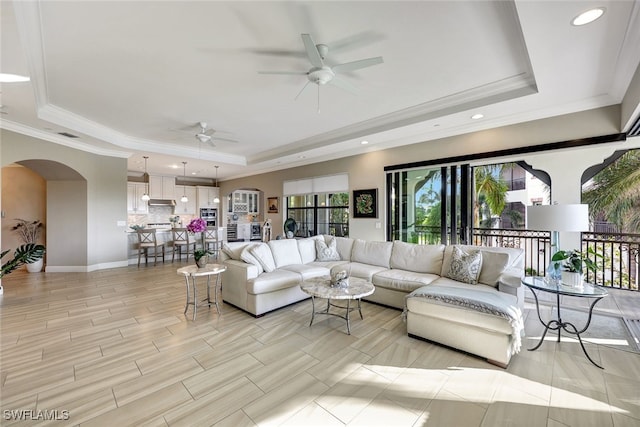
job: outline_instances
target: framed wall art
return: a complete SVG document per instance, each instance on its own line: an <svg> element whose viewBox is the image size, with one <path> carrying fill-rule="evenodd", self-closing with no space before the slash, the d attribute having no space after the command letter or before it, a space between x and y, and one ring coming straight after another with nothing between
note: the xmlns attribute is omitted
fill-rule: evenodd
<svg viewBox="0 0 640 427"><path fill-rule="evenodd" d="M365 190L353 190L353 218L378 218L377 205L377 189L367 189Z"/></svg>
<svg viewBox="0 0 640 427"><path fill-rule="evenodd" d="M278 213L279 211L279 198L277 197L268 197L267 200L268 213Z"/></svg>

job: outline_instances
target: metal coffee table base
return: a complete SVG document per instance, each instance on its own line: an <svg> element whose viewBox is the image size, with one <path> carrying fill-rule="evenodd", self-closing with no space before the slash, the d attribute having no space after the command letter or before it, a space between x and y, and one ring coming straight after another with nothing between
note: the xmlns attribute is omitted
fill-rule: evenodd
<svg viewBox="0 0 640 427"><path fill-rule="evenodd" d="M549 330L558 331L557 343L561 341L561 330L562 330L577 337L584 353L590 362L599 368L604 369L601 365L597 364L588 354L585 347L580 334L584 333L588 328L591 322L593 309L595 305L602 297L594 299L590 306L589 311L588 318L585 326L580 330L572 323L562 321L560 311L560 294L556 294L557 300L557 318L553 319L548 322L544 322L541 316L540 311L538 298L535 291L531 290L535 298L537 315L540 321L545 327L545 329L539 342L535 347L528 349L530 351L537 350L542 344L546 335Z"/></svg>
<svg viewBox="0 0 640 427"><path fill-rule="evenodd" d="M330 299L327 299L327 306L325 310L321 311L315 311L315 297L311 295L312 305L312 315L311 320L309 326L312 325L316 314L335 316L346 320L347 330L347 334L350 335L350 312L356 310L359 312L361 319L363 319L361 308L361 299L357 298L357 307L351 307L350 304L351 299L347 299L347 305L346 307L339 305L333 304ZM346 311L345 315L330 312L330 307L340 308Z"/></svg>

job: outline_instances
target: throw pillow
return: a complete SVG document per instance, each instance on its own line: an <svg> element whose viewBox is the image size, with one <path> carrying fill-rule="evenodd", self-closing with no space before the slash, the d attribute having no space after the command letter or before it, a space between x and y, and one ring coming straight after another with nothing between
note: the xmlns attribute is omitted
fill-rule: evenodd
<svg viewBox="0 0 640 427"><path fill-rule="evenodd" d="M498 285L498 280L507 267L509 260L509 255L506 253L495 252L484 250L482 250L482 267L478 278L478 282L495 287Z"/></svg>
<svg viewBox="0 0 640 427"><path fill-rule="evenodd" d="M255 265L256 266L258 270L258 274L260 274L265 271L258 259L250 253L250 249L258 245L247 245L242 251L240 257L241 260L249 264Z"/></svg>
<svg viewBox="0 0 640 427"><path fill-rule="evenodd" d="M449 270L446 276L454 280L465 283L473 284L477 284L482 264L482 253L479 251L475 251L467 253L456 245L453 248L451 263Z"/></svg>
<svg viewBox="0 0 640 427"><path fill-rule="evenodd" d="M335 237L329 237L326 244L322 239L318 239L315 241L317 257L317 261L340 261L340 256L337 250L337 243Z"/></svg>
<svg viewBox="0 0 640 427"><path fill-rule="evenodd" d="M241 253L244 248L244 246L237 245L234 247L232 247L226 243L224 243L222 247L222 251L230 258L234 260L238 260L242 259L240 257Z"/></svg>
<svg viewBox="0 0 640 427"><path fill-rule="evenodd" d="M268 245L264 243L260 243L253 246L249 249L249 253L255 257L263 268L265 272L271 272L276 269L275 262L271 250Z"/></svg>

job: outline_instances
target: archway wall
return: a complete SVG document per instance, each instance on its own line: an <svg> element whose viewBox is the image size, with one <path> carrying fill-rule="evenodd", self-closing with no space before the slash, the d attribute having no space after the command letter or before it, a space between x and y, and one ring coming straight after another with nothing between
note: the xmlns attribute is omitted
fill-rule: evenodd
<svg viewBox="0 0 640 427"><path fill-rule="evenodd" d="M0 166L18 163L26 164L47 181L47 271L88 271L127 265L126 205L127 165L125 158L103 156L69 148L64 146L2 129L1 133ZM78 174L57 174L55 164L46 161L63 164ZM124 221L125 226L119 226L117 221Z"/></svg>

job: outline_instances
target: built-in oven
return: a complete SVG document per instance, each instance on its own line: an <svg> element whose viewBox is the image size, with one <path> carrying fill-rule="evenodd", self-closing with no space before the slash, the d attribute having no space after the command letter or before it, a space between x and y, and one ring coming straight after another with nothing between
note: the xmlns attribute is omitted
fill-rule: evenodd
<svg viewBox="0 0 640 427"><path fill-rule="evenodd" d="M217 227L217 208L200 208L200 218L201 218L206 221L207 225L213 227Z"/></svg>

